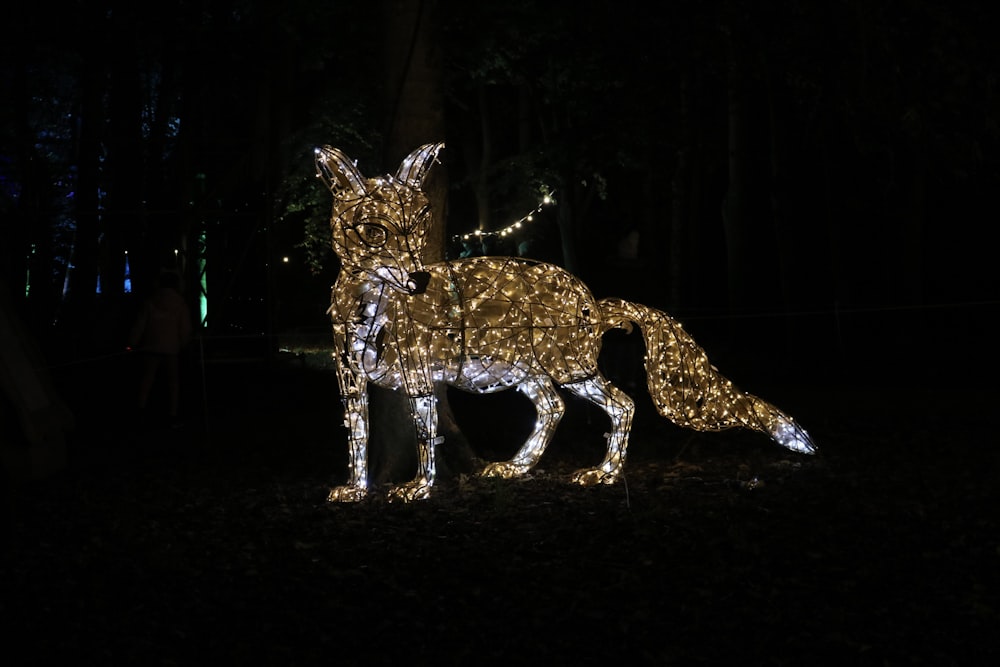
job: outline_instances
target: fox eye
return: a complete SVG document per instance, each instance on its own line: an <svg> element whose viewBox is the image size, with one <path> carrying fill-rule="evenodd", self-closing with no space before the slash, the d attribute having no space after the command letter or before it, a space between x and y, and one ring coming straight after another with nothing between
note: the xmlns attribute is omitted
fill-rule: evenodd
<svg viewBox="0 0 1000 667"><path fill-rule="evenodd" d="M354 229L363 243L372 247L380 247L386 243L388 236L386 228L381 225L369 223L362 223L354 226Z"/></svg>

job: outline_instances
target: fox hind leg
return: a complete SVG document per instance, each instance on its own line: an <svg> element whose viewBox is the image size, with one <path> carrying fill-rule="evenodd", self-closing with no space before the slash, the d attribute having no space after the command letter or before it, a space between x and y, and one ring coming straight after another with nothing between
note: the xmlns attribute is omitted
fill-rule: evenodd
<svg viewBox="0 0 1000 667"><path fill-rule="evenodd" d="M508 479L526 474L535 466L549 443L565 411L565 405L549 377L527 379L518 386L518 390L529 398L535 406L537 417L533 431L514 457L508 461L491 463L481 472L482 476Z"/></svg>
<svg viewBox="0 0 1000 667"><path fill-rule="evenodd" d="M585 486L614 483L620 477L625 460L629 436L635 407L632 399L601 375L601 373L585 380L563 385L564 388L602 408L609 416L612 428L607 437L608 443L606 455L601 464L595 468L579 470L573 475L572 482Z"/></svg>

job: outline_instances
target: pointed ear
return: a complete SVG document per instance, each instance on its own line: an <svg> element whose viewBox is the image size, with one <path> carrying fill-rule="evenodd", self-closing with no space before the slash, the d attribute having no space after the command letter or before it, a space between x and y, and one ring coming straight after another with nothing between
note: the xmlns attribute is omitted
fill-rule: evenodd
<svg viewBox="0 0 1000 667"><path fill-rule="evenodd" d="M429 143L421 146L409 154L401 163L395 175L395 179L415 189L420 189L423 180L427 172L437 159L437 154L445 147L443 142Z"/></svg>
<svg viewBox="0 0 1000 667"><path fill-rule="evenodd" d="M346 190L363 196L367 191L364 178L355 164L348 156L338 149L328 146L315 149L315 159L317 174L335 196Z"/></svg>

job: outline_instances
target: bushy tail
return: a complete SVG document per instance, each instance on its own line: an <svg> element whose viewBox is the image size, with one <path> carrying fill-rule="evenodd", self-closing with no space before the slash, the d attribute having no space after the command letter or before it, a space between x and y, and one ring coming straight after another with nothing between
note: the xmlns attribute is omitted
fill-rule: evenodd
<svg viewBox="0 0 1000 667"><path fill-rule="evenodd" d="M662 311L619 299L603 299L598 303L607 328L622 328L630 330L632 321L640 326L646 345L645 365L649 392L659 413L680 426L702 431L716 431L737 427L743 427L765 433L780 445L797 452L812 454L818 451L809 435L790 417L771 404L751 394L741 392L710 363L705 352L678 322Z"/></svg>

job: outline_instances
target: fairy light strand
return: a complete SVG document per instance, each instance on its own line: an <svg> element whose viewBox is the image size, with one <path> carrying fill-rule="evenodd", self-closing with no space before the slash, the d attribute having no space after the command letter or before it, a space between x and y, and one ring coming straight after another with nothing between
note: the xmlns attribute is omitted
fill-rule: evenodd
<svg viewBox="0 0 1000 667"><path fill-rule="evenodd" d="M546 191L537 207L530 212L514 222L500 229L488 231L478 229L471 232L460 234L456 234L452 236L452 241L457 242L494 237L505 238L523 229L528 224L534 222L534 216L542 211L545 207L556 204L555 194L554 190L550 192L546 189L542 189Z"/></svg>

